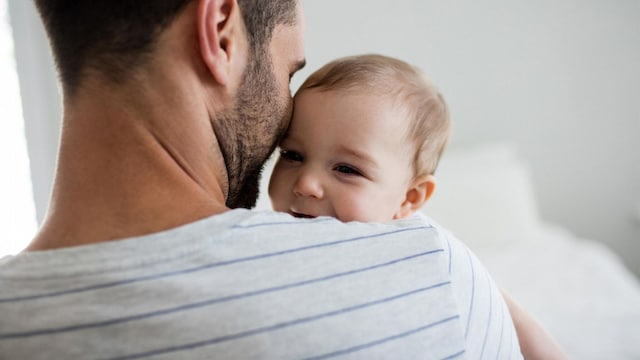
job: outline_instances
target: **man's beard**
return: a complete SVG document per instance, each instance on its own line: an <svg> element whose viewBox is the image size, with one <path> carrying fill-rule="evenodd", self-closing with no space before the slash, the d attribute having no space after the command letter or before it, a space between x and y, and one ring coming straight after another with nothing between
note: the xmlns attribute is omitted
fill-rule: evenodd
<svg viewBox="0 0 640 360"><path fill-rule="evenodd" d="M275 148L277 142L286 130L291 112L290 98L281 98L272 68L272 62L265 52L260 56L253 56L244 73L236 98L236 103L233 110L225 113L213 122L215 131L226 166L228 177L228 192L225 205L230 208L251 208L255 206L259 193L259 184L264 163Z"/></svg>

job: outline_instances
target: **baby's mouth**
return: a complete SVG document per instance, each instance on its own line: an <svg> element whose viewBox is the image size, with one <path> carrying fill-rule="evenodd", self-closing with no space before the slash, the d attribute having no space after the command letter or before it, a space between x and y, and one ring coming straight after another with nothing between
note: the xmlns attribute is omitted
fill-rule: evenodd
<svg viewBox="0 0 640 360"><path fill-rule="evenodd" d="M295 217L300 218L315 218L316 216L309 215L295 212L293 211L289 212Z"/></svg>

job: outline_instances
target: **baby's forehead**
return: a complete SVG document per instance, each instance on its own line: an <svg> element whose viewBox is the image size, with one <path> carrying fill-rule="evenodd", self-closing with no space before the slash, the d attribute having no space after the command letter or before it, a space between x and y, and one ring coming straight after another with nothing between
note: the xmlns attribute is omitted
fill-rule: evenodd
<svg viewBox="0 0 640 360"><path fill-rule="evenodd" d="M357 119L364 133L369 133L366 128L377 126L386 128L388 136L397 135L407 138L411 122L411 113L405 103L399 100L397 96L377 90L373 90L363 86L352 86L347 88L320 89L316 88L299 90L295 96L294 105L293 124L297 121L298 115L307 117L310 113L333 113L338 120L346 125ZM321 121L324 119L313 117ZM300 103L304 99L305 104Z"/></svg>
<svg viewBox="0 0 640 360"><path fill-rule="evenodd" d="M409 134L412 122L410 113L407 106L390 94L375 90L370 91L364 86L352 87L346 88L322 89L314 88L301 90L296 95L296 100L299 107L297 112L295 103L292 126L297 129L296 122L300 121L304 122L313 121L331 123L332 127L325 131L334 132L343 132L349 136L339 138L353 140L367 140L371 142L393 138L402 141L403 149L416 147ZM331 119L323 118L326 114ZM342 127L335 127L336 122Z"/></svg>
<svg viewBox="0 0 640 360"><path fill-rule="evenodd" d="M302 89L297 92L294 98L294 105L306 94L312 93L318 96L323 96L323 102L327 105L331 106L332 101L336 103L349 99L353 102L359 102L374 103L378 109L384 109L394 113L393 117L389 119L397 124L406 126L410 123L412 115L411 107L409 103L400 92L393 89L382 89L364 85L351 85L353 86L327 89L319 88Z"/></svg>
<svg viewBox="0 0 640 360"><path fill-rule="evenodd" d="M353 85L331 88L309 88L299 89L294 96L294 104L299 101L302 96L311 93L321 96L325 95L325 101L336 100L346 98L355 98L361 101L375 101L381 107L390 108L402 115L409 112L409 104L404 100L399 91L390 88L386 89L377 88L367 85ZM408 116L398 116L396 120L400 121Z"/></svg>

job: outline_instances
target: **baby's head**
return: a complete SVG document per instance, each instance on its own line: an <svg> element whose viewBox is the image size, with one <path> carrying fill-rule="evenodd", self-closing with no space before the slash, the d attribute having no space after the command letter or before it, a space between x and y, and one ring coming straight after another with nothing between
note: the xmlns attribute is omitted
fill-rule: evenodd
<svg viewBox="0 0 640 360"><path fill-rule="evenodd" d="M433 175L449 137L450 125L448 108L442 96L418 69L400 60L378 55L363 55L339 59L329 63L314 73L305 81L296 94L292 121L289 130L280 143L280 155L269 183L269 192L274 210L286 212L298 217L332 216L344 221L385 221L407 217L422 207L435 190L435 179Z"/></svg>

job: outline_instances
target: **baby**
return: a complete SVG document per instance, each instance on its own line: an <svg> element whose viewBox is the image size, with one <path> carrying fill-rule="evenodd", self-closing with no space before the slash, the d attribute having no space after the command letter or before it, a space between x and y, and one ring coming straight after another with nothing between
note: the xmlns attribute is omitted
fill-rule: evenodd
<svg viewBox="0 0 640 360"><path fill-rule="evenodd" d="M418 69L400 60L378 55L363 55L339 59L329 63L311 75L302 85L296 95L293 116L288 132L279 144L280 154L269 182L269 193L274 210L288 213L297 217L331 216L343 221L382 222L405 218L419 211L434 192L436 181L434 173L450 135L450 123L448 107L440 93ZM504 297L514 322L523 355L528 359L559 359L566 358L555 340L503 290Z"/></svg>
<svg viewBox="0 0 640 360"><path fill-rule="evenodd" d="M280 143L280 157L276 164L270 181L269 192L274 210L286 212L298 217L332 216L343 221L359 221L380 222L407 217L421 208L433 193L435 186L434 172L449 137L450 129L449 113L443 98L418 70L402 61L378 55L365 55L336 60L324 66L305 81L296 95L293 117L288 133Z"/></svg>

